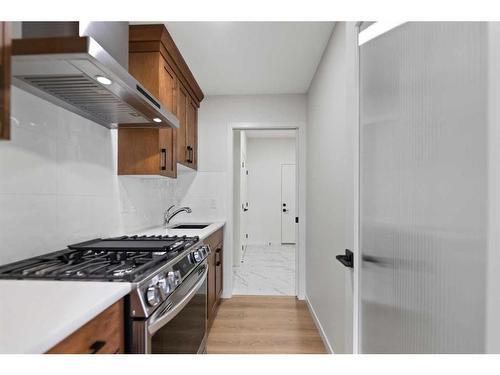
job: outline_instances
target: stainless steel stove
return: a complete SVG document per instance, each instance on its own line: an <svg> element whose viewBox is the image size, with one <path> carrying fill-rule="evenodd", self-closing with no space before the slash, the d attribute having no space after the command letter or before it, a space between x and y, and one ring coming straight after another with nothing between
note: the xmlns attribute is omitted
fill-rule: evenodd
<svg viewBox="0 0 500 375"><path fill-rule="evenodd" d="M126 300L126 323L127 351L133 353L200 353L204 351L206 336L207 257L210 252L210 248L196 237L159 236L126 236L103 239L96 239L73 245L69 245L67 249L20 261L0 267L0 279L31 279L130 282L132 286L132 291Z"/></svg>

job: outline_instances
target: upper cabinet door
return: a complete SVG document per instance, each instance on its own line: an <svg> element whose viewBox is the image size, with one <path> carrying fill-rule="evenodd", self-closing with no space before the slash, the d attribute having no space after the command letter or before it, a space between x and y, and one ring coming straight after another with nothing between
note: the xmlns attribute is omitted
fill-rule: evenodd
<svg viewBox="0 0 500 375"><path fill-rule="evenodd" d="M178 130L177 128L177 142L178 158L178 162L184 165L189 166L188 162L189 158L189 152L187 147L188 137L187 131L188 127L187 120L187 114L189 99L189 95L187 91L183 85L179 85L178 106L177 114L180 125Z"/></svg>
<svg viewBox="0 0 500 375"><path fill-rule="evenodd" d="M187 162L190 167L196 170L197 169L198 139L198 109L195 102L190 99L188 104L187 111L187 142L188 158Z"/></svg>
<svg viewBox="0 0 500 375"><path fill-rule="evenodd" d="M159 139L160 159L160 173L162 176L176 178L177 176L177 163L176 140L176 130L169 128L162 128L158 130Z"/></svg>
<svg viewBox="0 0 500 375"><path fill-rule="evenodd" d="M163 105L180 119L177 113L177 79L173 69L164 59L161 59L160 66L159 94L159 98Z"/></svg>
<svg viewBox="0 0 500 375"><path fill-rule="evenodd" d="M10 26L8 22L0 22L0 139L10 139L10 70L11 48Z"/></svg>

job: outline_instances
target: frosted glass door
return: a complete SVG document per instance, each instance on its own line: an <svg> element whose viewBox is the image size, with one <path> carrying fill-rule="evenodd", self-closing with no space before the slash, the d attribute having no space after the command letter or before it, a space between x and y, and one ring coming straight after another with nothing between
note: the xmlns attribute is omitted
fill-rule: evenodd
<svg viewBox="0 0 500 375"><path fill-rule="evenodd" d="M476 353L485 351L485 290L487 155L487 91L486 78L487 26L483 23L422 22L404 24L360 46L360 244L361 248L360 291L360 348L362 353Z"/></svg>

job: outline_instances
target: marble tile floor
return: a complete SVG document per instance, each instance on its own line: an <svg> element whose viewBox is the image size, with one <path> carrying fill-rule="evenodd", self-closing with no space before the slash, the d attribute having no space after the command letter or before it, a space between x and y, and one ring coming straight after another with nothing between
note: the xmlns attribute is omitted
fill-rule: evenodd
<svg viewBox="0 0 500 375"><path fill-rule="evenodd" d="M249 245L244 253L241 265L233 268L233 295L276 295L295 296L295 245L267 246L261 246Z"/></svg>

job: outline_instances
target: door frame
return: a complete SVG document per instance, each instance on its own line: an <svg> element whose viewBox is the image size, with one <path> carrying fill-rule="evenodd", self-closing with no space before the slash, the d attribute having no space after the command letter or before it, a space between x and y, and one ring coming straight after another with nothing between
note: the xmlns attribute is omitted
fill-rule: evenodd
<svg viewBox="0 0 500 375"><path fill-rule="evenodd" d="M300 300L305 300L305 236L306 222L305 224L306 203L305 180L305 123L261 122L230 122L227 128L227 150L228 154L227 161L227 166L226 185L228 190L226 203L227 211L227 217L224 243L230 244L230 251L224 251L224 282L222 298L231 298L233 287L232 277L233 273L234 235L234 199L233 166L234 159L233 148L233 132L236 130L295 130L296 172L296 217L299 217L299 221L296 236L297 236L295 260L296 265L295 270L295 284L296 297Z"/></svg>
<svg viewBox="0 0 500 375"><path fill-rule="evenodd" d="M347 119L353 129L353 137L354 143L353 147L354 157L354 188L353 229L354 265L353 280L352 343L352 350L353 354L358 354L361 352L360 335L361 330L360 323L360 293L359 289L361 284L361 263L360 228L360 155L361 149L360 126L360 73L359 34L361 30L363 22L354 22L354 27L347 29L355 35L348 36L347 40L354 41L355 45L349 53L354 53L353 59L354 61L352 74L348 74L348 87L352 87L351 97L353 98L352 103L353 107L347 110L348 115L352 115Z"/></svg>
<svg viewBox="0 0 500 375"><path fill-rule="evenodd" d="M281 165L281 200L281 205L283 202L283 167L285 166L289 166L293 165L294 166L295 174L295 189L298 189L297 188L297 163L294 164L290 163L284 163L282 164ZM283 213L281 213L281 244L288 244L288 245L293 243L284 243L283 240ZM295 228L295 241L293 244L297 245L297 228ZM297 203L297 191L295 190L295 203ZM297 217L297 211L295 208L295 217ZM283 209L283 207L280 208Z"/></svg>

